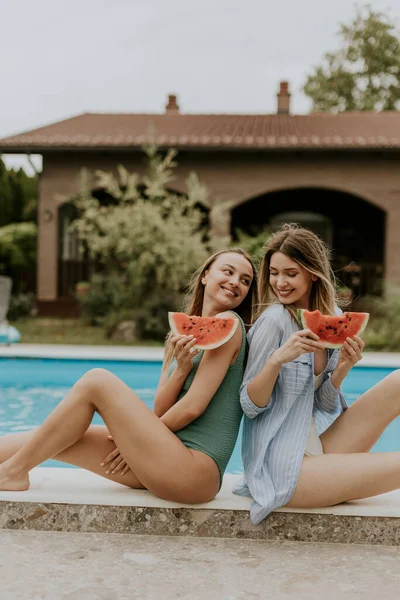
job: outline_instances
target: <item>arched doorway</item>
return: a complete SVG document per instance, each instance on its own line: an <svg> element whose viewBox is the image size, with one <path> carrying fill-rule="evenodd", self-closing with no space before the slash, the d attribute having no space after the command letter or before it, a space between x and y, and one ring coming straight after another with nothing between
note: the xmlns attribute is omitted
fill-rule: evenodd
<svg viewBox="0 0 400 600"><path fill-rule="evenodd" d="M285 222L296 222L315 231L332 249L333 266L337 277L343 284L353 288L355 295L380 292L384 271L384 257L386 214L382 209L355 195L335 190L320 188L300 188L272 192L250 199L233 209L231 230L233 237L238 229L250 234L255 234L264 229L272 232Z"/></svg>
<svg viewBox="0 0 400 600"><path fill-rule="evenodd" d="M273 216L270 220L269 226L272 231L276 231L285 223L298 223L307 228L312 230L316 233L331 247L333 234L332 222L330 218L324 215L305 211L301 212L297 211L298 212L284 212Z"/></svg>

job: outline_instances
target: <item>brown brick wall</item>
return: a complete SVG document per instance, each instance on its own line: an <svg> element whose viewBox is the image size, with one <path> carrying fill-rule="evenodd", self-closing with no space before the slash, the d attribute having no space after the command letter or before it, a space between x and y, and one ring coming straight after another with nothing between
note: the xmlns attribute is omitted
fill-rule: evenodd
<svg viewBox="0 0 400 600"><path fill-rule="evenodd" d="M378 206L387 212L387 225L385 249L386 279L400 283L400 207L400 155L379 153L349 154L334 154L316 153L312 154L290 153L197 152L187 153L182 152L178 156L177 178L173 185L177 190L184 190L184 181L191 171L195 171L210 191L212 229L215 234L222 236L230 233L230 212L232 208L256 196L278 190L303 187L315 187L335 189L358 196ZM57 299L58 222L57 217L57 206L76 191L80 167L108 170L121 163L131 171L142 172L145 167L144 155L140 153L120 154L95 154L62 153L45 156L40 185L38 290L38 300L49 301ZM45 220L45 210L51 210L51 220Z"/></svg>

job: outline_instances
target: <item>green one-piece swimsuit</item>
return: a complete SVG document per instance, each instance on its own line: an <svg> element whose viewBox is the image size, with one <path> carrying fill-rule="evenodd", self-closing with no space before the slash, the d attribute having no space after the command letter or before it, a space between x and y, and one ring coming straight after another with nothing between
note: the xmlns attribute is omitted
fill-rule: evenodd
<svg viewBox="0 0 400 600"><path fill-rule="evenodd" d="M242 413L240 402L240 389L243 377L246 342L246 332L242 319L235 313L239 320L242 330L242 341L240 350L234 363L230 365L225 376L218 389L205 410L199 417L180 430L175 432L178 438L189 448L203 452L212 458L216 463L220 472L221 484L224 472L231 456L237 439ZM193 368L185 381L177 401L181 399L188 391L193 381L204 352L203 350L193 358ZM175 359L169 370L170 376L176 366Z"/></svg>

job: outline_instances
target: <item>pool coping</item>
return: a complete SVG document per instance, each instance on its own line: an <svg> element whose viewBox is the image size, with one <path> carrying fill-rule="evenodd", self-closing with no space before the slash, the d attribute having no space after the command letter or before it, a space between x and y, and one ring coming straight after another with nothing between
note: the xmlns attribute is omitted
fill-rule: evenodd
<svg viewBox="0 0 400 600"><path fill-rule="evenodd" d="M0 345L0 358L41 358L54 359L99 360L122 361L162 361L164 352L164 347L128 346L94 346L76 345L22 344L13 344L8 346L4 345Z"/></svg>
<svg viewBox="0 0 400 600"><path fill-rule="evenodd" d="M332 507L306 510L282 508L274 512L258 526L253 525L249 518L250 499L233 495L231 489L239 475L225 475L222 490L212 502L194 506L168 502L155 497L147 491L129 489L80 469L40 467L32 471L31 490L22 493L0 492L0 529L24 529L164 535L187 535L199 537L232 537L253 539L400 545L400 490L372 498L350 502ZM0 346L0 357L29 358L80 359L127 361L162 361L163 348L145 347L74 346L29 344L19 344L10 346ZM380 353L366 352L358 366L400 368L400 353Z"/></svg>
<svg viewBox="0 0 400 600"><path fill-rule="evenodd" d="M292 509L282 508L275 511L259 525L253 525L249 518L250 498L236 496L230 491L240 475L225 475L221 491L214 500L206 504L190 505L162 500L143 490L132 490L81 469L39 467L31 472L31 489L25 492L0 492L0 529L18 529L93 532L206 537L243 538L251 539L400 545L400 490L363 500L354 501L331 507L314 509Z"/></svg>
<svg viewBox="0 0 400 600"><path fill-rule="evenodd" d="M90 360L131 361L162 361L164 352L164 347L128 346L98 346L43 344L13 344L9 346L0 344L0 358L34 358ZM365 352L362 359L357 365L357 367L380 367L395 368L400 367L400 353L376 352Z"/></svg>

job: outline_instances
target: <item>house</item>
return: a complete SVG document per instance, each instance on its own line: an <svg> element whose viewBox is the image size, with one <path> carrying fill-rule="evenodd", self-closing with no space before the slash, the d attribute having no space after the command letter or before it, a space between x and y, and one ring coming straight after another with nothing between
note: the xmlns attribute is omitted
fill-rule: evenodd
<svg viewBox="0 0 400 600"><path fill-rule="evenodd" d="M195 171L211 192L210 222L213 235L231 235L239 228L250 232L265 227L274 228L284 221L297 221L314 229L332 246L334 265L340 278L361 293L374 290L383 277L400 285L400 112L314 113L294 116L290 112L290 95L287 82L282 82L277 95L277 114L181 114L176 96L170 94L164 114L84 114L0 140L0 153L36 153L43 155L43 170L40 180L39 228L37 293L41 314L65 314L73 304L74 283L87 277L87 264L80 258L68 232L68 223L74 215L64 199L76 194L79 171L83 168L110 170L122 163L128 170L142 172L144 167L142 147L148 138L150 126L159 148L177 148L179 162L174 187L179 191L184 189L184 182L190 171Z"/></svg>

